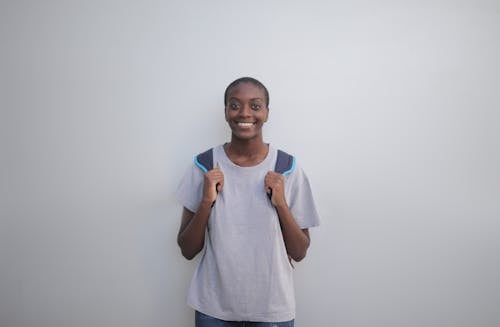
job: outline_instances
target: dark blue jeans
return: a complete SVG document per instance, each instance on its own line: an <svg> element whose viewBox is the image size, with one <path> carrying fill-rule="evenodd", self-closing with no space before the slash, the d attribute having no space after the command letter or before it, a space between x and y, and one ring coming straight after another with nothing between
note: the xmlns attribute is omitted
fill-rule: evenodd
<svg viewBox="0 0 500 327"><path fill-rule="evenodd" d="M283 322L256 322L234 321L226 321L215 318L207 315L200 312L196 311L195 316L196 327L294 327L294 320L287 321Z"/></svg>

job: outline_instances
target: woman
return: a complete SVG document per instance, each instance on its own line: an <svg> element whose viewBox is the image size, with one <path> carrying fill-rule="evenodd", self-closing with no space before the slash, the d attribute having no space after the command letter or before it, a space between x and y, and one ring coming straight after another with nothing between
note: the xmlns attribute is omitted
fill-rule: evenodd
<svg viewBox="0 0 500 327"><path fill-rule="evenodd" d="M263 141L262 128L269 115L269 94L264 85L255 79L244 77L233 81L226 89L224 97L225 118L232 132L230 142L212 148L214 168L205 172L195 164L186 172L177 190L177 196L184 208L177 240L183 255L190 260L205 248L203 255L195 271L188 293L188 304L196 310L196 327L218 326L294 326L295 304L291 260L299 261L304 258L310 243L309 228L320 224L307 177L299 166L295 165L284 175L274 171L278 150Z"/></svg>

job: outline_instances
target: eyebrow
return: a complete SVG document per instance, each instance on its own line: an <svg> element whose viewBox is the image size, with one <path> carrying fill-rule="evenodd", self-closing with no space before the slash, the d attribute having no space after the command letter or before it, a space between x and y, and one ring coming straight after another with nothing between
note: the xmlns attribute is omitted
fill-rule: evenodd
<svg viewBox="0 0 500 327"><path fill-rule="evenodd" d="M253 101L257 100L262 101L264 100L261 98L253 98L249 99L249 101ZM230 100L235 100L240 101L240 99L235 97L231 97L227 100L232 101Z"/></svg>

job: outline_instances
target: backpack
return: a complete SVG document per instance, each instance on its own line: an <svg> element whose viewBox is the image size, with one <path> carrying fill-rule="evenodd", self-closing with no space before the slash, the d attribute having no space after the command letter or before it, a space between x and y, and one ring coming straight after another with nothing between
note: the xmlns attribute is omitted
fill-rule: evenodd
<svg viewBox="0 0 500 327"><path fill-rule="evenodd" d="M283 175L286 176L293 172L295 168L295 157L281 150L278 150L276 163L275 166L274 171ZM194 161L197 166L205 173L214 168L213 155L213 148L208 150L195 156Z"/></svg>

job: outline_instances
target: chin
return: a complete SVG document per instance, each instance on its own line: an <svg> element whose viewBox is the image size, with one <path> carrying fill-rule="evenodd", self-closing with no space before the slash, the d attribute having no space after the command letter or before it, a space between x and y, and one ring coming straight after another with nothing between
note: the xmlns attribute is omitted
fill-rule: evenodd
<svg viewBox="0 0 500 327"><path fill-rule="evenodd" d="M256 138L260 135L256 134L245 134L233 132L233 136L241 140L251 140Z"/></svg>

